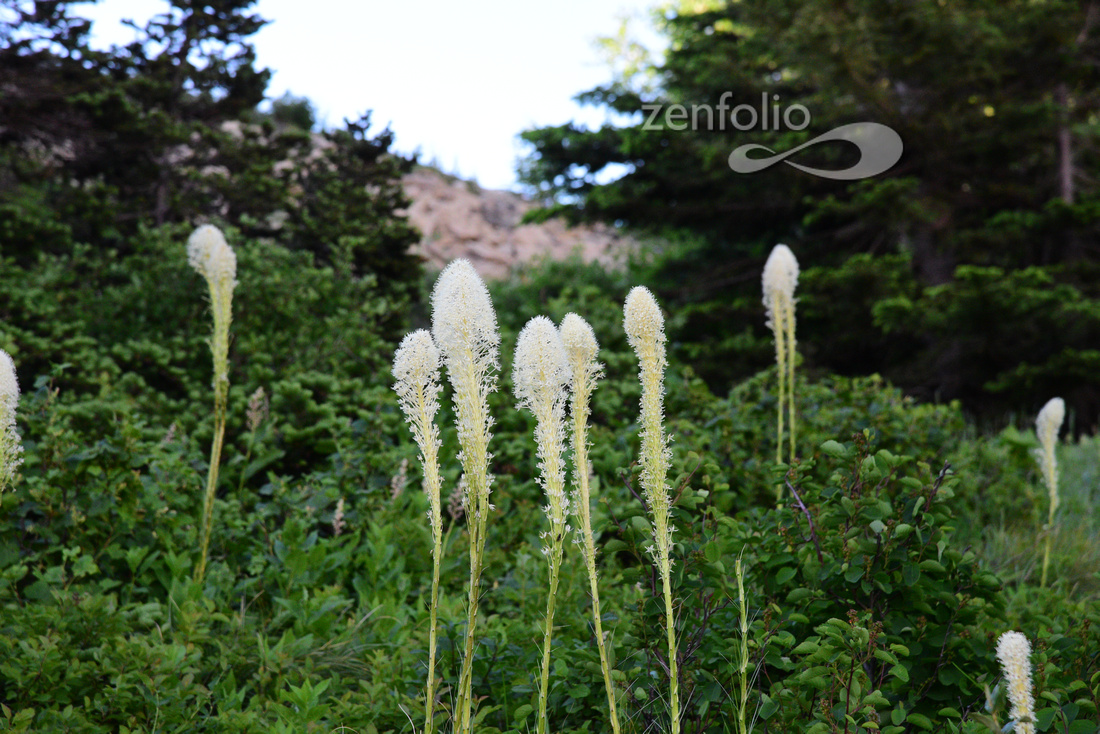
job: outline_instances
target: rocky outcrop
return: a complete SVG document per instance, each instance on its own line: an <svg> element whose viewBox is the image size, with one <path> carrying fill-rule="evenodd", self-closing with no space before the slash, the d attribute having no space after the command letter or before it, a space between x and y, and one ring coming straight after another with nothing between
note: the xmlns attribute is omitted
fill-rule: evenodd
<svg viewBox="0 0 1100 734"><path fill-rule="evenodd" d="M461 257L467 258L484 278L506 278L516 267L541 257L562 260L576 253L586 262L597 261L611 267L619 266L636 243L606 225L567 226L560 218L537 224L521 224L522 217L536 205L513 192L482 189L473 183L448 177L432 169L422 168L407 175L403 180L404 188L412 203L407 212L408 219L422 234L421 242L413 248L431 267L442 268L448 261Z"/></svg>

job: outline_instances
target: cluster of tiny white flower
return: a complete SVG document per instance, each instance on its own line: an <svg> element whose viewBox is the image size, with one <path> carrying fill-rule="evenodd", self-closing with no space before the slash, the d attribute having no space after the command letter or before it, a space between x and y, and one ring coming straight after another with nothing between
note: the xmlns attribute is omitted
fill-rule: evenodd
<svg viewBox="0 0 1100 734"><path fill-rule="evenodd" d="M1040 466L1044 483L1047 487L1050 498L1050 508L1049 513L1051 521L1059 503L1058 490L1058 469L1055 449L1059 433L1065 417L1065 404L1062 398L1056 397L1048 401L1040 411L1036 420L1036 432L1041 446L1034 452Z"/></svg>
<svg viewBox="0 0 1100 734"><path fill-rule="evenodd" d="M207 224L199 227L188 237L187 252L190 265L210 282L231 282L230 291L236 284L236 255L226 241L222 232L215 226Z"/></svg>
<svg viewBox="0 0 1100 734"><path fill-rule="evenodd" d="M762 274L763 302L766 308L767 326L773 331L775 343L778 380L776 462L781 463L783 454L784 414L789 414L789 461L794 462L796 443L796 418L794 398L794 374L796 354L795 324L796 320L794 295L799 275L799 265L792 251L785 245L779 244L774 247L767 260ZM777 499L781 502L784 490L780 484Z"/></svg>
<svg viewBox="0 0 1100 734"><path fill-rule="evenodd" d="M1019 734L1035 734L1034 713L1034 702L1032 690L1030 657L1031 649L1027 637L1016 631L1005 632L999 639L996 652L1008 684L1007 690L1011 706L1010 715L1016 722L1015 731Z"/></svg>
<svg viewBox="0 0 1100 734"><path fill-rule="evenodd" d="M642 484L645 498L654 521L654 541L660 565L667 564L671 539L668 520L670 505L667 477L672 454L663 430L664 371L667 366L663 315L652 293L644 286L636 286L629 292L624 305L624 329L640 363L641 400Z"/></svg>
<svg viewBox="0 0 1100 734"><path fill-rule="evenodd" d="M430 333L422 329L406 335L396 351L392 368L395 379L394 389L399 399L399 403L420 450L422 464L427 458L427 451L437 451L441 444L438 428L433 420L439 408L438 395L441 390L440 379L441 356ZM433 507L433 521L438 520L438 507Z"/></svg>
<svg viewBox="0 0 1100 734"><path fill-rule="evenodd" d="M0 349L0 492L14 481L16 469L22 462L20 455L23 450L19 434L16 429L16 414L20 394L14 362L6 351Z"/></svg>
<svg viewBox="0 0 1100 734"><path fill-rule="evenodd" d="M775 328L778 309L794 304L794 296L799 276L799 265L793 253L787 245L779 244L774 247L765 264L762 277L763 287L763 302L766 308L769 328Z"/></svg>
<svg viewBox="0 0 1100 734"><path fill-rule="evenodd" d="M513 379L515 395L520 406L531 411L536 417L535 434L540 473L539 481L550 503L544 508L551 527L546 537L553 543L559 543L567 532L566 517L569 511L569 503L565 493L565 476L563 454L565 443L565 408L568 388L572 378L565 347L558 330L550 319L538 315L527 322L519 334L515 353Z"/></svg>
<svg viewBox="0 0 1100 734"><path fill-rule="evenodd" d="M214 385L216 392L216 401L224 401L228 388L228 334L232 311L232 295L236 284L236 255L217 227L207 224L197 228L188 239L187 252L190 265L205 278L209 286L214 322L214 334L211 344L214 366Z"/></svg>
<svg viewBox="0 0 1100 734"><path fill-rule="evenodd" d="M488 289L468 260L460 259L450 263L438 277L431 298L433 339L441 354L454 395L457 430L460 448L458 458L463 468L468 488L463 506L467 514L471 543L467 635L455 707L455 731L469 732L471 728L473 642L475 638L480 580L488 514L492 507L489 501L492 478L489 468L492 457L489 446L493 421L488 406L488 395L496 389L500 337Z"/></svg>

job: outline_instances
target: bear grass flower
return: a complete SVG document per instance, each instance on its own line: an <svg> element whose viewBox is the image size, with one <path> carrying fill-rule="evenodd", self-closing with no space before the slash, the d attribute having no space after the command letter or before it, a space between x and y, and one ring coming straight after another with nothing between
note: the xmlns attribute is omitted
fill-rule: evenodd
<svg viewBox="0 0 1100 734"><path fill-rule="evenodd" d="M1003 633L998 641L996 653L1006 679L1008 696L1011 706L1010 715L1016 723L1015 730L1016 734L1035 734L1035 710L1032 692L1030 657L1031 649L1027 637L1015 630Z"/></svg>
<svg viewBox="0 0 1100 734"><path fill-rule="evenodd" d="M0 349L0 492L2 492L14 482L16 470L22 462L20 455L23 449L16 427L16 415L20 394L14 361L6 351Z"/></svg>
<svg viewBox="0 0 1100 734"><path fill-rule="evenodd" d="M206 279L209 288L215 325L214 336L211 346L214 358L215 378L215 390L228 390L228 332L231 319L232 294L236 284L236 256L219 229L211 224L199 226L188 239L187 252L190 265Z"/></svg>
<svg viewBox="0 0 1100 734"><path fill-rule="evenodd" d="M432 337L441 353L453 391L461 462L468 487L464 505L470 534L470 574L466 639L455 710L457 714L456 730L465 734L471 730L473 644L475 637L480 582L492 477L489 472L490 455L488 450L492 421L488 405L488 395L496 389L496 374L500 341L495 314L487 288L468 260L458 259L449 264L440 274L432 293Z"/></svg>
<svg viewBox="0 0 1100 734"><path fill-rule="evenodd" d="M619 725L609 661L603 634L598 585L595 542L591 522L591 507L587 434L591 395L602 372L602 367L596 360L599 346L591 327L581 316L569 312L562 320L559 330L571 371L570 411L572 422L572 438L575 492L572 504L579 528L579 536L574 539L580 547L589 577L594 629L609 708L609 717L613 734L619 734Z"/></svg>
<svg viewBox="0 0 1100 734"><path fill-rule="evenodd" d="M1051 536L1054 530L1055 515L1060 504L1058 483L1059 477L1056 454L1056 447L1059 433L1065 417L1065 404L1062 398L1056 397L1048 401L1040 411L1036 421L1036 431L1040 446L1035 453L1041 472L1043 481L1048 491L1048 518L1044 530L1045 538L1041 577L1041 588L1046 586L1051 544Z"/></svg>
<svg viewBox="0 0 1100 734"><path fill-rule="evenodd" d="M435 667L440 570L442 555L441 483L438 460L438 450L441 445L440 433L434 419L439 407L441 355L427 330L417 330L404 337L394 356L393 373L396 381L394 387L401 408L411 429L419 449L424 478L424 489L430 502L428 515L433 537L433 572L430 605L429 658L426 687L425 734L431 734L434 726Z"/></svg>
<svg viewBox="0 0 1100 734"><path fill-rule="evenodd" d="M548 731L547 705L553 622L565 536L570 530L567 521L569 502L565 493L565 473L563 456L565 441L565 408L567 392L572 377L565 347L558 330L550 319L538 315L527 322L519 334L515 354L513 376L514 390L519 406L532 412L536 418L535 435L540 474L539 481L547 496L548 504L544 507L551 528L541 534L544 541L543 553L548 557L549 576L538 706L537 733L544 734Z"/></svg>
<svg viewBox="0 0 1100 734"><path fill-rule="evenodd" d="M224 438L229 381L228 374L228 350L233 291L236 285L236 255L217 227L207 224L197 228L188 239L187 254L190 265L206 279L209 288L214 322L214 331L211 343L213 362L215 402L215 426L201 526L200 558L195 571L195 581L201 581L205 574L212 524L212 516L220 459Z"/></svg>
<svg viewBox="0 0 1100 734"><path fill-rule="evenodd" d="M671 573L670 551L671 547L670 504L667 477L671 455L663 429L663 378L666 365L664 320L659 307L651 292L643 286L637 286L629 292L624 305L624 327L630 344L639 359L642 391L640 416L642 464L641 481L646 502L653 519L654 544L651 551L657 563L662 582L665 605L670 683L670 702L672 734L680 734L679 704L675 630L670 577Z"/></svg>
<svg viewBox="0 0 1100 734"><path fill-rule="evenodd" d="M763 298L767 316L767 326L774 332L779 383L776 459L781 464L784 426L784 411L789 412L789 457L792 462L795 455L795 418L793 386L796 348L795 333L795 302L794 295L799 275L799 265L792 251L783 243L774 247L767 260L762 274ZM782 498L782 487L778 497Z"/></svg>

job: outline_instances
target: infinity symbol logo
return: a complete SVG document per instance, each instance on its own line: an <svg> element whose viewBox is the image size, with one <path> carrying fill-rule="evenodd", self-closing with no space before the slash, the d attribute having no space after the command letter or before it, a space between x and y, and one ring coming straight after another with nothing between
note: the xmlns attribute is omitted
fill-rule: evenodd
<svg viewBox="0 0 1100 734"><path fill-rule="evenodd" d="M781 162L807 173L832 180L849 181L872 177L886 171L899 161L903 151L902 140L896 131L887 126L872 122L860 122L841 126L821 135L786 152L779 154L763 145L755 144L746 144L735 149L728 158L729 168L738 173L754 173ZM860 150L860 160L852 167L838 171L824 170L801 165L786 159L813 145L839 140L854 144ZM761 158L750 158L749 153L762 150L774 155Z"/></svg>

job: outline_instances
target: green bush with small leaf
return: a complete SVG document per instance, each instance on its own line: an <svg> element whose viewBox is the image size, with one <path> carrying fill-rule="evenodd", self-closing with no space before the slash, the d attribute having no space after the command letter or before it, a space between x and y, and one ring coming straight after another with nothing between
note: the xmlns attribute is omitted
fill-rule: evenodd
<svg viewBox="0 0 1100 734"><path fill-rule="evenodd" d="M414 300L407 321L372 285L263 242L239 239L227 430L206 579L192 580L212 425L203 292L183 257L183 232L165 228L124 258L89 250L41 258L33 268L0 261L0 345L14 356L24 388L16 421L25 448L17 482L0 499L0 729L15 731L418 731L426 674L433 545L414 447L392 391L388 365L400 333L427 320ZM742 559L748 623L747 718L754 732L988 732L1010 721L994 647L1003 631L1017 629L1030 638L1039 732L1095 733L1100 689L1098 575L1088 567L1100 456L1093 441L1058 446L1068 531L1052 544L1050 584L1038 589L1034 537L1045 510L1026 425L987 435L968 425L957 405L918 404L880 379L797 374L797 460L775 466L775 372L766 370L716 396L677 356L677 314L668 314L671 362L665 380L665 429L672 437L672 574L683 733L733 732L737 721L741 627L735 563ZM493 399L493 504L472 664L476 731L521 733L534 729L546 578L538 537L542 494L530 441L531 421L510 400L511 348L526 318L577 311L594 325L607 375L593 394L589 437L603 630L622 731L643 732L668 724L667 637L659 576L645 547L652 534L641 499L635 363L619 323L630 276L572 263L542 267L491 288L502 331L502 386ZM561 564L547 699L550 729L562 733L607 731L607 699L591 620L586 569L571 544ZM449 721L465 647L466 519L450 501L459 478L450 394L440 400L443 524L437 664L438 723ZM775 488L789 482L799 499L774 507ZM270 400L264 416L254 395L260 386Z"/></svg>

